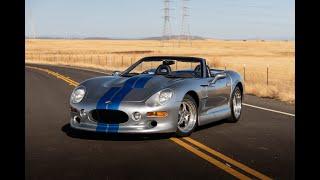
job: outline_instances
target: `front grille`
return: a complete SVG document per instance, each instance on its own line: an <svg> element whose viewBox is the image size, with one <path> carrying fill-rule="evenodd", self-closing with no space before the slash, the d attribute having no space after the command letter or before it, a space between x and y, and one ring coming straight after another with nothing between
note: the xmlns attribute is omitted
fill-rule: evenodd
<svg viewBox="0 0 320 180"><path fill-rule="evenodd" d="M93 119L95 121L99 123L113 124L117 124L127 122L129 118L127 114L122 111L116 110L104 110L96 109L91 111L91 116Z"/></svg>

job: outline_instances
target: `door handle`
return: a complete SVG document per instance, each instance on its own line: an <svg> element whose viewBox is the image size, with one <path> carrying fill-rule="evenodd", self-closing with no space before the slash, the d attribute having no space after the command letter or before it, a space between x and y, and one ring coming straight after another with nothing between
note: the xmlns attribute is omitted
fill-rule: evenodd
<svg viewBox="0 0 320 180"><path fill-rule="evenodd" d="M212 87L216 86L212 83L208 83L210 84L203 84L199 86L206 87Z"/></svg>
<svg viewBox="0 0 320 180"><path fill-rule="evenodd" d="M203 84L199 86L205 87L208 87L210 85L208 84Z"/></svg>

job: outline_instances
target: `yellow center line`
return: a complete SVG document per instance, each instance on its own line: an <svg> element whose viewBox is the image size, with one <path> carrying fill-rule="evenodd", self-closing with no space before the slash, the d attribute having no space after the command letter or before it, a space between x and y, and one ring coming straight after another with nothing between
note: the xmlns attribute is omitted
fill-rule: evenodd
<svg viewBox="0 0 320 180"><path fill-rule="evenodd" d="M26 66L28 68L36 69L42 71L47 72L47 73L52 75L58 78L59 79L63 80L69 84L70 85L74 86L78 86L79 84L78 82L74 81L71 79L62 75L60 75L60 74L47 69L39 68L38 67Z"/></svg>
<svg viewBox="0 0 320 180"><path fill-rule="evenodd" d="M64 80L72 84L78 84L78 83L68 78L63 76L58 73L56 73L52 71L46 71L49 73L55 76L60 79Z"/></svg>
<svg viewBox="0 0 320 180"><path fill-rule="evenodd" d="M239 168L246 172L259 178L265 180L271 180L271 178L245 165L230 158L217 151L216 151L193 139L188 137L186 137L182 139L184 139L194 145L201 149L202 149L208 152L213 155L218 157Z"/></svg>
<svg viewBox="0 0 320 180"><path fill-rule="evenodd" d="M198 156L212 164L223 170L239 179L247 180L252 179L237 171L223 163L202 152L196 149L190 145L176 138L173 138L173 137L169 139L173 141L177 144L188 150L194 154Z"/></svg>
<svg viewBox="0 0 320 180"><path fill-rule="evenodd" d="M194 154L223 170L239 179L252 179L247 176L237 171L223 163L206 154L186 143L177 138L171 137L170 140L171 140L177 144L188 150ZM184 138L184 139L197 147L206 151L213 155L214 155L234 165L248 173L257 177L261 179L272 179L248 167L243 164L236 161L210 148L188 137ZM64 76L50 70L31 66L25 66L28 68L37 69L48 73L66 82L70 85L74 86L78 86L80 84L79 83L73 80L68 77Z"/></svg>

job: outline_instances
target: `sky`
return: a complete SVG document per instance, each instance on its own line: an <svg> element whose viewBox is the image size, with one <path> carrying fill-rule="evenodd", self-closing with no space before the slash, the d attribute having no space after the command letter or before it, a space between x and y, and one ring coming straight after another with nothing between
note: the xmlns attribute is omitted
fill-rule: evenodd
<svg viewBox="0 0 320 180"><path fill-rule="evenodd" d="M25 0L25 30L26 36L30 36L75 37L99 37L122 38L142 38L147 37L162 36L163 22L163 0ZM208 38L223 39L294 39L295 35L295 0L188 0L189 13L188 20L191 35L200 36ZM181 0L171 0L170 5L172 9L170 13L171 34L179 35L181 28Z"/></svg>

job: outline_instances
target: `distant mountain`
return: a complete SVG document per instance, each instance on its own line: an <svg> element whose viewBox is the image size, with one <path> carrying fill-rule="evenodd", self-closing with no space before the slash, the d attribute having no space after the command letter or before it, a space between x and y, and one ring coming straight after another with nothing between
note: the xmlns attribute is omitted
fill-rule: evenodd
<svg viewBox="0 0 320 180"><path fill-rule="evenodd" d="M168 39L168 37L160 36L156 37L151 37L141 38L141 40L157 40ZM173 35L169 37L171 38L169 39L181 39L179 38L183 39L186 39L186 36L174 35ZM201 40L208 39L200 36L190 36L190 39L195 40Z"/></svg>
<svg viewBox="0 0 320 180"><path fill-rule="evenodd" d="M165 38L162 36L154 37L136 38L119 38L101 37L69 37L51 36L38 36L40 37L36 37L36 39L75 39L92 40L161 40ZM174 35L170 36L170 39L179 39L181 36L181 39L186 39L186 37L184 36L177 35ZM202 40L207 39L199 36L191 36L190 39L195 40ZM27 39L30 37L26 37ZM169 37L165 37L166 39Z"/></svg>
<svg viewBox="0 0 320 180"><path fill-rule="evenodd" d="M115 40L115 38L101 37L86 37L84 38L80 38L82 39L95 40Z"/></svg>
<svg viewBox="0 0 320 180"><path fill-rule="evenodd" d="M47 36L40 36L38 37L34 37L36 38L30 37L26 37L26 39L67 39L63 37L59 37Z"/></svg>

